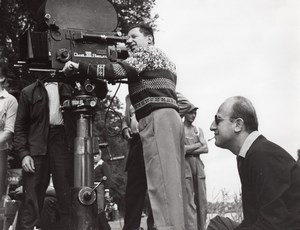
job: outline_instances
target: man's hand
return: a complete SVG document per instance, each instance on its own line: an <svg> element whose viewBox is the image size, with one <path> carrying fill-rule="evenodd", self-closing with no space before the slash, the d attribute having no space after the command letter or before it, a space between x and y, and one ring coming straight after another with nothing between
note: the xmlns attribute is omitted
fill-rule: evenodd
<svg viewBox="0 0 300 230"><path fill-rule="evenodd" d="M104 197L107 199L111 198L110 197L110 195L109 191L105 191Z"/></svg>
<svg viewBox="0 0 300 230"><path fill-rule="evenodd" d="M14 192L15 195L19 195L23 194L23 186L20 186L16 188Z"/></svg>
<svg viewBox="0 0 300 230"><path fill-rule="evenodd" d="M34 173L35 171L34 161L32 157L28 155L26 156L22 159L22 167L25 172L30 172Z"/></svg>
<svg viewBox="0 0 300 230"><path fill-rule="evenodd" d="M65 65L63 69L62 70L66 76L70 76L76 74L79 67L79 64L71 61L67 61L69 62L65 63Z"/></svg>
<svg viewBox="0 0 300 230"><path fill-rule="evenodd" d="M130 128L128 127L127 127L123 130L123 134L122 132L123 136L123 138L128 141L128 140L132 139L132 132Z"/></svg>

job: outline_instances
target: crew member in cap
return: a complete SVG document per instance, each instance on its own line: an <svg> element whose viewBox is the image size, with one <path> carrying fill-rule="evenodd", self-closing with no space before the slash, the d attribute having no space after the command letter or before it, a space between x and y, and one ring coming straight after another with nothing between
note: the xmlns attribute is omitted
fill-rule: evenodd
<svg viewBox="0 0 300 230"><path fill-rule="evenodd" d="M187 204L187 211L186 230L205 230L207 210L206 187L205 182L205 178L204 165L200 157L200 154L208 153L208 148L202 129L194 126L193 123L196 117L198 108L191 103L189 103L186 110L184 114L185 145L185 177L188 203Z"/></svg>
<svg viewBox="0 0 300 230"><path fill-rule="evenodd" d="M7 165L8 151L11 146L12 137L14 132L14 127L16 116L17 109L18 105L16 98L12 95L8 93L4 87L6 79L7 73L7 68L6 64L2 62L0 65L0 123L0 199L4 194L6 189L6 185Z"/></svg>

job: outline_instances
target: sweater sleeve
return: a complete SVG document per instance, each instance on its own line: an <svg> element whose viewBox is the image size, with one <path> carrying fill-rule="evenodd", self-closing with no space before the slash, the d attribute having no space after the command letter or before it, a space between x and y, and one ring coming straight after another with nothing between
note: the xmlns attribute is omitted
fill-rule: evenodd
<svg viewBox="0 0 300 230"><path fill-rule="evenodd" d="M120 79L128 79L129 83L139 81L139 73L146 71L161 69L168 70L175 74L176 74L176 68L174 64L167 57L161 50L153 46L147 47L140 47L132 53L132 55L124 61L110 62L106 64L90 64L80 63L78 69L81 74L86 75L92 78L98 78L105 79L109 81Z"/></svg>
<svg viewBox="0 0 300 230"><path fill-rule="evenodd" d="M134 68L124 61L119 61L121 62L113 62L106 64L92 64L80 63L79 65L79 69L78 69L80 74L87 76L93 79L105 79L109 81L111 81L121 79L128 79L129 82L132 82L137 81L138 77L138 73Z"/></svg>

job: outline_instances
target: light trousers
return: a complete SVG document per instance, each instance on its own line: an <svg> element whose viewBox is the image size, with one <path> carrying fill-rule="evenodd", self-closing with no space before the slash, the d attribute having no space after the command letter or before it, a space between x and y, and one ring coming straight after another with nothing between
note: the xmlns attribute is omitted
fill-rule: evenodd
<svg viewBox="0 0 300 230"><path fill-rule="evenodd" d="M157 230L185 230L185 206L186 196L184 169L184 132L182 120L175 109L164 108L153 111L150 115L143 118L139 121L139 131L143 146L144 157L147 181L148 192L153 213L154 223Z"/></svg>
<svg viewBox="0 0 300 230"><path fill-rule="evenodd" d="M186 166L185 170L187 195L188 199L187 212L187 223L186 230L205 230L206 228L207 205L206 192L205 176L204 169L204 165L199 156L186 156Z"/></svg>

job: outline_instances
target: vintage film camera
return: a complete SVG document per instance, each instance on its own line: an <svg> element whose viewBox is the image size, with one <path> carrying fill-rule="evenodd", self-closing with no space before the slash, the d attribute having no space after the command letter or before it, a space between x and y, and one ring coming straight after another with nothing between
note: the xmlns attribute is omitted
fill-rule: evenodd
<svg viewBox="0 0 300 230"><path fill-rule="evenodd" d="M29 30L20 38L20 59L15 66L24 77L29 73L36 73L50 75L60 81L67 81L61 71L67 61L81 62L95 64L104 64L110 61L116 61L120 59L125 59L129 56L125 45L126 37L116 31L118 23L118 18L116 10L111 3L106 0L27 0L27 5L32 16L38 23L33 30ZM72 81L80 82L81 84L78 94L96 95L96 97L101 99L105 98L108 90L105 82L94 79L88 79L88 81L84 81L88 76L79 76L68 79L68 82ZM86 98L80 101L88 105L95 104L94 98ZM79 104L78 100L66 101L64 108L72 107L72 103Z"/></svg>
<svg viewBox="0 0 300 230"><path fill-rule="evenodd" d="M118 22L117 14L112 4L106 0L49 0L45 1L33 0L28 0L28 3L37 20L41 22L33 31L29 31L21 38L21 59L16 66L23 71L36 72L41 73L55 77L64 75L61 71L67 61L82 62L96 64L105 64L109 62L127 58L128 54L124 44L127 38L116 32ZM96 196L93 178L93 154L98 153L100 145L97 138L92 136L92 125L93 109L96 104L97 98L104 99L107 92L107 83L100 80L91 79L87 76L77 76L80 78L72 78L76 86L77 91L70 99L65 101L62 106L65 111L69 109L76 115L76 135L74 141L74 186L71 190L71 198L72 202L71 213L71 229L76 230L98 229ZM76 81L81 81L79 87Z"/></svg>
<svg viewBox="0 0 300 230"><path fill-rule="evenodd" d="M104 64L108 62L126 58L128 54L124 44L127 39L120 32L116 32L118 22L116 10L111 3L105 0L48 0L46 1L33 1L29 3L33 15L39 23L34 31L28 31L21 38L20 60L16 66L20 68L25 67L30 71L49 72L56 70L59 72L67 61L71 60L75 62L83 62L95 64Z"/></svg>

